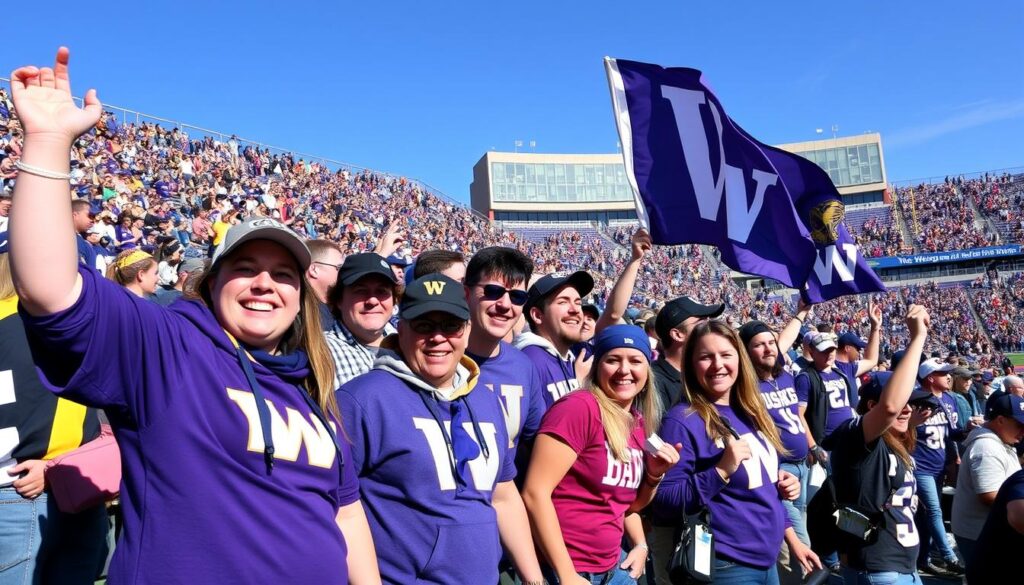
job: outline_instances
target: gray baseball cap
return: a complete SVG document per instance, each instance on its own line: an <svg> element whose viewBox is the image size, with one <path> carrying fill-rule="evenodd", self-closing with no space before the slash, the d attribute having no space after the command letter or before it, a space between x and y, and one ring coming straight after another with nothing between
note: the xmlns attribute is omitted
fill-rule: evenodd
<svg viewBox="0 0 1024 585"><path fill-rule="evenodd" d="M230 228L224 238L213 254L211 267L217 265L220 260L228 255L244 243L255 240L269 240L279 244L289 251L297 261L302 271L306 271L311 263L311 254L306 244L296 233L280 222L274 219L263 217L256 217L247 220Z"/></svg>

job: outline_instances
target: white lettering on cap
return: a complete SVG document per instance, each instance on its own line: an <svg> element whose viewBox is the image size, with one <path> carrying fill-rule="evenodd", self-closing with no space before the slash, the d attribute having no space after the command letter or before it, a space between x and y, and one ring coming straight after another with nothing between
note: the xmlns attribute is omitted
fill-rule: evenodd
<svg viewBox="0 0 1024 585"><path fill-rule="evenodd" d="M635 344L634 343L634 340L630 338L624 338L624 343L631 345Z"/></svg>
<svg viewBox="0 0 1024 585"><path fill-rule="evenodd" d="M253 227L272 227L283 228L284 226L280 223L273 219L269 218L264 218L255 220L250 224Z"/></svg>

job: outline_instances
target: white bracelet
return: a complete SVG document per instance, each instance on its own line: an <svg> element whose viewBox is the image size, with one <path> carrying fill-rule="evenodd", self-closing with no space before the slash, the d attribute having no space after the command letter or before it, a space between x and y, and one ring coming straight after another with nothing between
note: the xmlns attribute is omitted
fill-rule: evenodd
<svg viewBox="0 0 1024 585"><path fill-rule="evenodd" d="M644 543L639 543L634 546L634 548L641 548L645 550L645 552L649 553L650 551L648 544Z"/></svg>
<svg viewBox="0 0 1024 585"><path fill-rule="evenodd" d="M53 171L25 163L20 160L15 163L15 167L20 171L43 178L59 180L70 180L71 176L70 173L65 173Z"/></svg>

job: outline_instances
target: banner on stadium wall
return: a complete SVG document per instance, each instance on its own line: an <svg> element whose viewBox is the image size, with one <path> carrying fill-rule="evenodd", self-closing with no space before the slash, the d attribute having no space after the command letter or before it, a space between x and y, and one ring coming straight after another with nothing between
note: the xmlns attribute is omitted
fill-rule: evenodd
<svg viewBox="0 0 1024 585"><path fill-rule="evenodd" d="M952 262L957 262L1015 256L1024 254L1024 247L1015 244L1008 245L920 254L915 255L882 257L868 259L868 265L875 269L916 266Z"/></svg>
<svg viewBox="0 0 1024 585"><path fill-rule="evenodd" d="M768 277L800 290L811 303L846 295L886 290L843 225L844 209L840 195L824 170L806 159L759 142L728 117L700 71L687 68L666 68L656 65L606 58L605 62L627 178L633 190L638 216L656 244L704 243L718 247L723 263L740 272Z"/></svg>

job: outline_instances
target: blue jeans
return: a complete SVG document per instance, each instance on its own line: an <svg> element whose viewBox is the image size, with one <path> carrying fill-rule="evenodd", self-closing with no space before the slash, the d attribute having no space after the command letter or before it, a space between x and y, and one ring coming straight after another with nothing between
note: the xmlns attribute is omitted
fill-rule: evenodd
<svg viewBox="0 0 1024 585"><path fill-rule="evenodd" d="M845 580L845 585L921 585L922 581L920 577L917 573L908 574L900 573L894 571L876 572L859 572L844 568L843 572Z"/></svg>
<svg viewBox="0 0 1024 585"><path fill-rule="evenodd" d="M46 492L31 500L21 497L13 487L1 487L0 492L0 585L21 585L45 583L62 585L92 583L102 570L107 553L107 515L105 507L101 506L76 514L61 513Z"/></svg>
<svg viewBox="0 0 1024 585"><path fill-rule="evenodd" d="M715 558L715 570L714 585L779 585L779 575L775 564L766 569L762 569L740 564L720 558Z"/></svg>
<svg viewBox="0 0 1024 585"><path fill-rule="evenodd" d="M615 567L609 571L597 573L585 572L581 572L578 574L588 580L593 585L636 585L637 581L630 576L628 572L618 567L625 561L627 555L626 551L621 551L620 555ZM547 582L553 585L559 585L559 580L551 571L544 567L544 571Z"/></svg>
<svg viewBox="0 0 1024 585"><path fill-rule="evenodd" d="M780 462L780 469L796 476L800 482L800 494L796 500L791 501L783 500L783 505L789 517L795 531L801 542L809 546L810 542L806 524L807 495L809 482L809 468L805 460L798 462Z"/></svg>
<svg viewBox="0 0 1024 585"><path fill-rule="evenodd" d="M914 473L917 484L917 494L926 514L927 526L930 532L932 546L928 547L928 541L922 540L919 562L927 559L926 555L930 554L933 558L940 557L944 560L950 561L957 560L957 556L947 541L945 528L943 522L939 493L940 486L938 477L928 474L920 474Z"/></svg>

